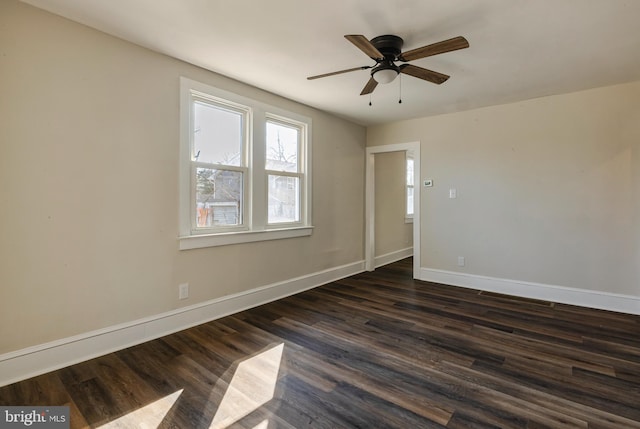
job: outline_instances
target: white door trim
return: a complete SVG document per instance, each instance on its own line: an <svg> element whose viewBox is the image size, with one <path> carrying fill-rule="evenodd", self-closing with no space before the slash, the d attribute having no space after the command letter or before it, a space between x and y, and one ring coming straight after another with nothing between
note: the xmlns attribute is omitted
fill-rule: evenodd
<svg viewBox="0 0 640 429"><path fill-rule="evenodd" d="M375 268L375 154L381 153L405 151L410 150L414 152L414 210L413 233L413 278L419 278L420 272L420 192L421 188L420 183L420 141L415 142L366 147L365 212L365 269L372 272Z"/></svg>

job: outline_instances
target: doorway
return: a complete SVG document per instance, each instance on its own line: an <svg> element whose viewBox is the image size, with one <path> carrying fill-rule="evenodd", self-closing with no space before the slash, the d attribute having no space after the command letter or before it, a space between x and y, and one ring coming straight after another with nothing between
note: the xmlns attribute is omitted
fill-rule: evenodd
<svg viewBox="0 0 640 429"><path fill-rule="evenodd" d="M390 152L403 152L412 151L414 158L414 184L419 184L420 168L420 142L414 142L410 143L405 143L367 147L366 152L365 210L365 269L372 272L375 268L375 256L376 243L375 224L376 218L375 214L376 200L375 173L375 155ZM413 275L416 279L419 275L420 257L420 193L419 189L414 193L413 248Z"/></svg>

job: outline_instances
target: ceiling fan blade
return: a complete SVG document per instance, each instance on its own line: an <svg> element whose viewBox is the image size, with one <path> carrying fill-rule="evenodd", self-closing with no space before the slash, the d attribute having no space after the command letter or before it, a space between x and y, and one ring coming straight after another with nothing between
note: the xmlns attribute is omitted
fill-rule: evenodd
<svg viewBox="0 0 640 429"><path fill-rule="evenodd" d="M371 66L363 66L359 67L354 68L337 71L309 77L307 77L308 80L312 80L340 74L359 70L363 70L368 69L373 67Z"/></svg>
<svg viewBox="0 0 640 429"><path fill-rule="evenodd" d="M372 77L371 77L365 86L360 94L361 95L366 95L372 93L378 84L378 82Z"/></svg>
<svg viewBox="0 0 640 429"><path fill-rule="evenodd" d="M399 67L401 73L410 75L414 77L418 78L437 84L441 84L447 80L450 76L437 72L413 65L409 64L404 64Z"/></svg>
<svg viewBox="0 0 640 429"><path fill-rule="evenodd" d="M373 59L383 59L384 55L363 35L345 35L344 37L352 43L363 52L368 56Z"/></svg>
<svg viewBox="0 0 640 429"><path fill-rule="evenodd" d="M426 57L444 53L461 49L468 48L470 43L462 36L459 36L454 38L432 44L411 50L400 54L397 60L404 61L410 61Z"/></svg>

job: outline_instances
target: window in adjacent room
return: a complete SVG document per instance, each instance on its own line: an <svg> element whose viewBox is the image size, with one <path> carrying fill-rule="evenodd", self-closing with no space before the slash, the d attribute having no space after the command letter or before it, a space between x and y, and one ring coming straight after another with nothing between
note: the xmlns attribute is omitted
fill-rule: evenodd
<svg viewBox="0 0 640 429"><path fill-rule="evenodd" d="M414 210L414 160L412 151L407 151L406 154L406 200L405 218L406 222L412 222L413 218Z"/></svg>
<svg viewBox="0 0 640 429"><path fill-rule="evenodd" d="M180 242L180 248L185 249L254 241L311 235L310 210L310 119L300 115L182 77L181 84Z"/></svg>

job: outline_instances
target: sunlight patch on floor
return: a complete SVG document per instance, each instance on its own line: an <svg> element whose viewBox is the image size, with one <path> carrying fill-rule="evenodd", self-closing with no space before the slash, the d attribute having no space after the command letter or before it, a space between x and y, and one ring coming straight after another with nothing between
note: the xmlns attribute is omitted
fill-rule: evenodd
<svg viewBox="0 0 640 429"><path fill-rule="evenodd" d="M249 414L273 398L279 371L284 345L281 343L250 358L238 364L237 368L229 385L221 401L210 426L211 429L223 429ZM264 420L253 429L266 429L268 425L268 420Z"/></svg>
<svg viewBox="0 0 640 429"><path fill-rule="evenodd" d="M127 414L98 428L103 429L117 429L126 428L149 429L154 429L158 427L174 404L182 393L183 389L173 393L143 407Z"/></svg>
<svg viewBox="0 0 640 429"><path fill-rule="evenodd" d="M268 429L269 422L268 418L267 420L265 420L260 423L252 428L253 429Z"/></svg>

